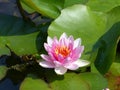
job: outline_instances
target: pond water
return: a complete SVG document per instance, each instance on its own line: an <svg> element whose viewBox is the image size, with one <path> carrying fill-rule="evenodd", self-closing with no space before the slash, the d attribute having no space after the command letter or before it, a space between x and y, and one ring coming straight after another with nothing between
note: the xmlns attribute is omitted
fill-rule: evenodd
<svg viewBox="0 0 120 90"><path fill-rule="evenodd" d="M3 79L5 80L0 81L0 90L19 90L19 88L20 84L13 84L13 82L8 78ZM5 61L6 57L2 57L1 59L0 57L0 66L3 65L5 65Z"/></svg>
<svg viewBox="0 0 120 90"><path fill-rule="evenodd" d="M13 83L11 80L6 78L4 81L0 82L0 90L19 90L19 84L15 85Z"/></svg>

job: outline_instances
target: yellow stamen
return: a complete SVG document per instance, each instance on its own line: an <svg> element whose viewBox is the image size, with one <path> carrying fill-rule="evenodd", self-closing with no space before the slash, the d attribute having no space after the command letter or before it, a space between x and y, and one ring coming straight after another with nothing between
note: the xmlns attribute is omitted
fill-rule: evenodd
<svg viewBox="0 0 120 90"><path fill-rule="evenodd" d="M61 56L65 57L69 55L71 51L68 47L64 46L60 46L62 47L56 47L55 50L56 55L63 55Z"/></svg>

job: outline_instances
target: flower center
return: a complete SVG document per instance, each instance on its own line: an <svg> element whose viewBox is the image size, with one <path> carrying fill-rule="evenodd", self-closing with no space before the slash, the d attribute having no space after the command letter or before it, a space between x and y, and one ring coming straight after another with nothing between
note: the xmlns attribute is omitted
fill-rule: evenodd
<svg viewBox="0 0 120 90"><path fill-rule="evenodd" d="M55 54L58 55L63 55L61 56L65 57L69 55L71 51L68 47L64 46L60 46L62 47L56 47L55 50Z"/></svg>

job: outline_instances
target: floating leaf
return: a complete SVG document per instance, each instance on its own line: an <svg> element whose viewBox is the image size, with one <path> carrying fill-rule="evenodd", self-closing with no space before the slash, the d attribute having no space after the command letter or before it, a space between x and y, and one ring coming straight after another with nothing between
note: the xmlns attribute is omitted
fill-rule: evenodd
<svg viewBox="0 0 120 90"><path fill-rule="evenodd" d="M118 76L120 75L120 63L114 63L116 62L112 63L111 67L110 68L109 73L110 71L113 75Z"/></svg>
<svg viewBox="0 0 120 90"><path fill-rule="evenodd" d="M120 90L120 86L119 88L120 82L120 76L115 76L111 74L108 78L109 85L107 86L111 89L109 90Z"/></svg>
<svg viewBox="0 0 120 90"><path fill-rule="evenodd" d="M50 89L47 84L48 83L46 83L41 79L38 78L33 75L28 75L22 83L21 82L20 90L50 90Z"/></svg>
<svg viewBox="0 0 120 90"><path fill-rule="evenodd" d="M48 16L52 18L56 18L58 15L59 17L60 11L61 10L63 6L64 0L56 0L58 1L54 0L21 0L21 2L25 4L27 6L40 13L41 14ZM28 12L30 10L26 8Z"/></svg>
<svg viewBox="0 0 120 90"><path fill-rule="evenodd" d="M67 6L71 6L75 4L85 4L90 0L63 0L65 1L64 4L64 8L69 7Z"/></svg>
<svg viewBox="0 0 120 90"><path fill-rule="evenodd" d="M4 77L5 77L7 71L7 67L5 66L0 66L0 80Z"/></svg>
<svg viewBox="0 0 120 90"><path fill-rule="evenodd" d="M112 27L112 25L120 21L120 6L114 8L113 9L106 13L107 23L107 27L106 25L107 29L108 29Z"/></svg>
<svg viewBox="0 0 120 90"><path fill-rule="evenodd" d="M36 11L33 9L25 3L23 3L22 1L20 2L23 8L29 13L34 13Z"/></svg>
<svg viewBox="0 0 120 90"><path fill-rule="evenodd" d="M89 88L88 84L84 82L85 81L81 79L83 78L78 77L80 76L74 73L67 73L63 76L56 75L55 73L53 74L51 74L49 73L49 76L46 76L47 79L51 88L54 90L89 90ZM47 74L46 75L48 74L46 71Z"/></svg>
<svg viewBox="0 0 120 90"><path fill-rule="evenodd" d="M101 36L102 35L106 32L105 27L106 20L105 20L104 16L101 16L102 14L92 12L89 8L83 5L77 4L79 5L74 5L70 7L66 8L61 11L61 15L54 21L53 21L48 30L48 34L53 37L55 36L59 36L64 32L66 32L68 35L72 35L76 38L80 37L82 40L82 45L86 46L85 47L85 50L83 55L81 56L85 57L82 59L87 59L87 60L89 59L89 55L91 51L93 46Z"/></svg>
<svg viewBox="0 0 120 90"><path fill-rule="evenodd" d="M89 72L77 74L73 73L67 73L63 76L57 75L53 72L55 71L51 72L50 71L49 69L47 72L46 70L45 76L46 74L46 78L50 86L53 90L74 90L72 89L79 90L102 90L102 89L107 87L107 81L102 75L94 73ZM48 75L49 73L49 77Z"/></svg>
<svg viewBox="0 0 120 90"><path fill-rule="evenodd" d="M30 23L27 23L21 19L16 17L4 15L0 14L0 55L6 54L8 55L10 54L9 49L5 46L7 46L18 55L31 54L37 53L40 49L43 44L43 40L44 41L47 39L44 37L43 39L43 34L41 37L40 34L41 33L43 32L40 32L40 26L39 28L34 25ZM45 34L44 32L44 36L47 36ZM39 48L38 46L39 44Z"/></svg>
<svg viewBox="0 0 120 90"><path fill-rule="evenodd" d="M86 81L89 85L90 90L101 90L107 87L108 86L107 81L103 76L99 74L93 73L87 72L89 73L81 73L79 74L82 79Z"/></svg>
<svg viewBox="0 0 120 90"><path fill-rule="evenodd" d="M110 67L112 63L115 59L116 54L117 42L120 35L120 22L119 22L115 24L114 24L110 30L102 36L98 42L99 44L100 42L101 46L98 51L98 54L96 58L95 65L98 70L103 74L105 74L108 70Z"/></svg>
<svg viewBox="0 0 120 90"><path fill-rule="evenodd" d="M114 8L118 6L120 6L120 0L89 0L87 4L92 10L98 11L102 12L100 11L104 12L107 12Z"/></svg>
<svg viewBox="0 0 120 90"><path fill-rule="evenodd" d="M109 73L105 73L107 74L105 75L108 81L108 86L110 89L111 90L120 90L120 86L119 88L120 82L120 63L113 62L113 63L110 68L108 72Z"/></svg>
<svg viewBox="0 0 120 90"><path fill-rule="evenodd" d="M81 89L85 90L89 90L89 88L87 84L81 79L79 78L80 77L74 74L66 74L63 80L59 81L52 82L50 85L55 89L53 90L74 90L72 89L77 90L81 90Z"/></svg>

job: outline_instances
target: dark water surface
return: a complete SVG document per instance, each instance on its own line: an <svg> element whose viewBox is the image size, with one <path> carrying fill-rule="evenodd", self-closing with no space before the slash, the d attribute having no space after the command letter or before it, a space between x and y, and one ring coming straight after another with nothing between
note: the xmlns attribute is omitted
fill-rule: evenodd
<svg viewBox="0 0 120 90"><path fill-rule="evenodd" d="M19 84L15 85L13 83L11 80L6 78L4 81L0 82L0 90L19 90Z"/></svg>
<svg viewBox="0 0 120 90"><path fill-rule="evenodd" d="M5 80L0 81L0 90L19 90L19 88L20 84L13 84L13 82L8 78L3 79ZM7 65L5 63L6 57L1 57L0 60L0 66L3 65Z"/></svg>
<svg viewBox="0 0 120 90"><path fill-rule="evenodd" d="M18 13L18 9L16 5L16 0L0 0L0 13L8 14L9 15L20 16L19 11ZM8 78L6 78L2 81L0 81L0 90L19 90L19 84L15 84L17 85L13 84L13 82ZM0 58L0 66L3 65L5 65L5 60L4 59L6 58Z"/></svg>

